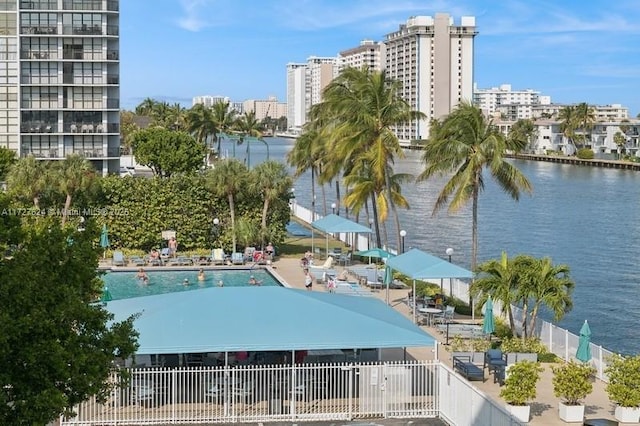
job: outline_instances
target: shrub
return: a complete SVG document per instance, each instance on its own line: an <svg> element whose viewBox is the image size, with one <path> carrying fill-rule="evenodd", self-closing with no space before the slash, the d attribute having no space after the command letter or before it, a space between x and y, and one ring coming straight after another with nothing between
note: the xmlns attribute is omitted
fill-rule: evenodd
<svg viewBox="0 0 640 426"><path fill-rule="evenodd" d="M470 316L472 313L471 308L469 304L457 298L454 297L446 299L446 303L447 305L456 307L455 308L455 312L461 315L465 315Z"/></svg>
<svg viewBox="0 0 640 426"><path fill-rule="evenodd" d="M495 328L494 335L499 339L508 339L513 337L512 331L506 322L501 318L495 318Z"/></svg>
<svg viewBox="0 0 640 426"><path fill-rule="evenodd" d="M591 149L587 148L582 148L577 151L577 152L576 156L581 159L593 159L594 157L594 153Z"/></svg>
<svg viewBox="0 0 640 426"><path fill-rule="evenodd" d="M578 363L572 360L557 367L551 367L554 374L552 381L555 396L562 398L564 404L569 405L580 405L580 401L592 392L593 388L591 377L597 371L589 364Z"/></svg>
<svg viewBox="0 0 640 426"><path fill-rule="evenodd" d="M538 338L529 338L525 339L517 338L509 338L502 341L501 350L504 352L534 353L538 353L538 355L547 353L547 348L541 342Z"/></svg>
<svg viewBox="0 0 640 426"><path fill-rule="evenodd" d="M606 385L606 390L611 400L622 407L635 407L640 406L640 355L629 357L624 357L620 355L615 355L608 359L608 364L605 370L610 382Z"/></svg>
<svg viewBox="0 0 640 426"><path fill-rule="evenodd" d="M527 361L520 361L509 367L509 374L505 382L505 387L501 390L500 395L508 404L519 406L526 405L527 401L535 399L536 395L536 385L540 377L540 373L544 370L537 362Z"/></svg>

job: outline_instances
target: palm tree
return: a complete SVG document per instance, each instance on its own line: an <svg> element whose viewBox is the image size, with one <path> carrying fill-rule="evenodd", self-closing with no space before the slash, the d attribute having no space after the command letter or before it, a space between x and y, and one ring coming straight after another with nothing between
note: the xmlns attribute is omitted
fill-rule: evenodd
<svg viewBox="0 0 640 426"><path fill-rule="evenodd" d="M618 155L618 159L620 159L627 141L625 135L621 132L619 131L614 134L613 140L617 147Z"/></svg>
<svg viewBox="0 0 640 426"><path fill-rule="evenodd" d="M469 290L472 297L479 306L483 305L487 300L490 295L494 302L500 302L502 306L503 312L507 316L512 334L516 336L516 330L515 323L511 306L516 300L516 296L515 292L517 288L519 276L513 261L509 259L506 252L502 252L501 259L493 259L478 265L477 270L479 275L477 279L472 282Z"/></svg>
<svg viewBox="0 0 640 426"><path fill-rule="evenodd" d="M404 155L393 127L401 123L422 119L425 114L411 109L410 105L400 96L401 82L389 79L385 72L372 71L366 68L361 69L347 68L324 89L321 111L322 118L332 129L328 143L333 157L342 163L346 175L355 170L358 163L369 162L370 175L376 184L371 189L386 192L386 201L393 212L398 236L397 247L400 247L400 225L391 188L391 178L395 157L400 158ZM376 229L379 236L379 221L386 221L386 209L382 209L378 218L374 207ZM371 197L381 201L380 192L376 194L372 193Z"/></svg>
<svg viewBox="0 0 640 426"><path fill-rule="evenodd" d="M261 195L263 199L263 206L261 218L261 229L262 245L264 248L264 238L267 237L267 218L270 205L277 199L288 193L293 184L293 182L284 164L274 161L268 160L255 167L252 171L253 176L252 183L249 187L252 193L257 193Z"/></svg>
<svg viewBox="0 0 640 426"><path fill-rule="evenodd" d="M217 162L215 167L209 170L206 179L208 189L215 197L227 197L229 205L233 252L237 252L237 241L235 225L235 197L245 187L249 170L241 163L234 159L228 159Z"/></svg>
<svg viewBox="0 0 640 426"><path fill-rule="evenodd" d="M513 261L520 272L520 278L515 300L523 305L523 338L532 336L535 329L536 321L541 306L546 306L553 314L556 322L561 320L573 307L571 295L575 285L569 276L570 268L565 264L554 265L549 257L538 259L524 255L520 255Z"/></svg>
<svg viewBox="0 0 640 426"><path fill-rule="evenodd" d="M449 212L457 212L470 201L472 202L472 246L471 267L474 272L477 264L478 246L478 198L484 187L483 172L486 168L494 179L516 202L522 190L532 192L532 186L526 177L515 167L505 160L505 153L509 150L517 152L522 148L522 141L505 139L501 132L487 120L480 109L464 101L438 125L433 128L422 158L425 164L425 168L418 178L419 182L439 174L454 173L438 195L432 215L449 203Z"/></svg>
<svg viewBox="0 0 640 426"><path fill-rule="evenodd" d="M522 146L528 149L531 149L533 140L537 133L537 129L533 121L529 119L520 119L513 124L511 128L507 137L512 140L512 142L518 145L518 146Z"/></svg>
<svg viewBox="0 0 640 426"><path fill-rule="evenodd" d="M577 116L576 110L574 106L566 106L560 110L558 114L558 118L561 122L560 129L567 140L574 148L577 152L577 146L575 143L575 131L578 125Z"/></svg>
<svg viewBox="0 0 640 426"><path fill-rule="evenodd" d="M236 116L237 112L233 109L230 108L229 102L219 101L212 105L212 118L216 131L212 136L212 142L217 142L217 153L219 158L221 154L221 140L220 133L228 133L233 127L236 121Z"/></svg>
<svg viewBox="0 0 640 426"><path fill-rule="evenodd" d="M39 208L40 199L43 193L48 186L47 177L45 170L45 164L37 159L32 155L21 158L11 166L7 176L7 185L10 193L33 204L35 209Z"/></svg>
<svg viewBox="0 0 640 426"><path fill-rule="evenodd" d="M158 103L157 101L151 98L147 97L135 108L135 114L142 116L151 116Z"/></svg>
<svg viewBox="0 0 640 426"><path fill-rule="evenodd" d="M591 142L591 136L590 131L593 127L596 121L594 109L587 104L583 102L576 105L575 108L576 118L576 122L581 131L581 139L583 148L587 141Z"/></svg>
<svg viewBox="0 0 640 426"><path fill-rule="evenodd" d="M237 119L233 127L233 128L240 136L237 144L242 144L246 139L247 145L247 167L250 167L250 139L253 138L259 140L267 146L267 154L268 152L268 144L263 140L262 126L258 120L256 120L254 111L245 112L245 113ZM234 157L235 155L235 149L234 151ZM268 159L268 153L267 155L267 161Z"/></svg>
<svg viewBox="0 0 640 426"><path fill-rule="evenodd" d="M304 132L298 137L292 150L287 155L287 160L288 164L295 168L294 175L296 179L308 170L311 170L311 198L313 217L311 222L315 221L315 214L316 210L315 202L316 198L315 189L315 181L319 168L320 160L324 147L320 133L315 129L309 125L307 125Z"/></svg>
<svg viewBox="0 0 640 426"><path fill-rule="evenodd" d="M55 170L55 184L65 196L64 208L62 212L62 226L65 225L69 212L73 198L79 193L85 191L94 183L96 176L95 170L89 162L79 155L74 154L66 157Z"/></svg>

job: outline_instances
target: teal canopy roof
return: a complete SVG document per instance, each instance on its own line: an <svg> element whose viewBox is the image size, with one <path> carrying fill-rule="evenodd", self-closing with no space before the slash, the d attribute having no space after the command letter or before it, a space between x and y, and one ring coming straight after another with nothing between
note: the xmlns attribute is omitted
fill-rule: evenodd
<svg viewBox="0 0 640 426"><path fill-rule="evenodd" d="M412 279L427 279L450 278L472 278L472 272L438 257L429 254L418 249L412 249L403 254L395 257L388 258L386 265L402 273Z"/></svg>
<svg viewBox="0 0 640 426"><path fill-rule="evenodd" d="M370 228L335 214L330 214L311 223L312 227L326 233L370 233L372 232Z"/></svg>
<svg viewBox="0 0 640 426"><path fill-rule="evenodd" d="M123 320L135 313L141 313L133 325L140 334L138 354L154 354L247 351L390 348L433 346L434 339L404 316L376 298L316 292L279 287L230 287L226 288L207 288L191 291L111 301L105 307L113 313L116 321Z"/></svg>

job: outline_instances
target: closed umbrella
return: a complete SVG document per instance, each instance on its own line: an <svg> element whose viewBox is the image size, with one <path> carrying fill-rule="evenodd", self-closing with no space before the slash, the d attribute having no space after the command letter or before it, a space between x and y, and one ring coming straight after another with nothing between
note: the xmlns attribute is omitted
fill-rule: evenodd
<svg viewBox="0 0 640 426"><path fill-rule="evenodd" d="M582 362L586 362L590 361L592 356L591 354L590 341L591 333L590 328L586 320L581 328L580 333L578 348L576 354L576 358Z"/></svg>
<svg viewBox="0 0 640 426"><path fill-rule="evenodd" d="M491 297L489 296L485 304L485 310L483 324L483 334L491 335L495 330L495 325L493 311L493 306Z"/></svg>
<svg viewBox="0 0 640 426"><path fill-rule="evenodd" d="M390 285L393 281L393 272L391 267L387 266L385 266L385 271L383 283L386 287L386 303L389 304L389 289Z"/></svg>
<svg viewBox="0 0 640 426"><path fill-rule="evenodd" d="M105 303L109 301L112 301L113 299L112 295L109 290L108 287L105 287L102 294L100 299L101 301L101 302Z"/></svg>
<svg viewBox="0 0 640 426"><path fill-rule="evenodd" d="M105 223L102 228L102 229L100 237L100 246L104 249L103 258L106 258L106 250L109 246L110 245L108 235L108 231L107 226Z"/></svg>

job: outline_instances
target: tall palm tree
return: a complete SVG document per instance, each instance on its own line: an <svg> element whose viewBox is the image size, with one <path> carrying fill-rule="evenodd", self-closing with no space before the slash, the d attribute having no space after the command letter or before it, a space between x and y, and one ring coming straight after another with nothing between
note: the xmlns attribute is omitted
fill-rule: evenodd
<svg viewBox="0 0 640 426"><path fill-rule="evenodd" d="M234 159L228 159L217 162L214 168L209 170L206 179L207 188L215 197L227 197L229 205L233 252L237 252L237 240L235 224L235 201L236 195L242 191L246 184L248 173L248 169L241 163Z"/></svg>
<svg viewBox="0 0 640 426"><path fill-rule="evenodd" d="M324 89L322 102L326 121L331 123L332 129L329 145L336 158L341 160L346 174L350 173L357 163L369 161L371 176L376 183L375 187L387 192L386 199L394 215L398 239L396 247L400 247L400 224L391 190L391 177L395 158L402 158L404 155L393 127L402 123L425 118L423 113L411 109L410 105L400 96L401 83L388 78L385 72L372 71L366 68L361 69L347 68ZM376 228L379 235L379 221L387 220L385 215L375 218ZM378 193L376 199L381 200Z"/></svg>
<svg viewBox="0 0 640 426"><path fill-rule="evenodd" d="M215 125L216 132L212 136L212 142L217 142L217 152L219 158L221 154L221 140L220 133L228 133L233 127L236 121L237 111L231 108L229 102L219 101L212 105L212 118Z"/></svg>
<svg viewBox="0 0 640 426"><path fill-rule="evenodd" d="M66 157L58 166L55 170L56 185L65 196L65 201L62 213L62 226L66 223L73 197L86 190L95 182L96 176L95 170L89 162L89 161L78 155L74 154Z"/></svg>
<svg viewBox="0 0 640 426"><path fill-rule="evenodd" d="M558 118L561 122L560 129L565 139L574 147L575 151L577 151L577 146L575 142L576 133L575 132L578 125L577 113L574 106L566 106L560 110L558 114Z"/></svg>
<svg viewBox="0 0 640 426"><path fill-rule="evenodd" d="M35 209L40 208L40 198L48 185L47 178L47 174L45 170L45 163L37 160L32 154L28 156L21 158L11 166L7 176L7 185L10 193L33 204Z"/></svg>
<svg viewBox="0 0 640 426"><path fill-rule="evenodd" d="M294 178L297 178L310 169L311 175L311 196L312 210L313 214L312 221L315 221L316 203L316 191L315 193L316 184L315 180L319 169L320 159L324 150L324 145L319 131L309 126L305 126L305 131L298 137L292 150L287 155L287 160L288 164L295 168L294 174Z"/></svg>
<svg viewBox="0 0 640 426"><path fill-rule="evenodd" d="M153 111L158 103L159 102L151 98L147 97L135 108L135 114L143 116L151 116Z"/></svg>
<svg viewBox="0 0 640 426"><path fill-rule="evenodd" d="M267 219L270 205L277 199L287 193L293 185L293 181L289 175L287 170L284 164L274 161L268 160L255 167L252 171L254 178L250 187L252 193L260 193L263 199L263 206L261 218L261 229L262 245L264 248L264 238L267 237Z"/></svg>
<svg viewBox="0 0 640 426"><path fill-rule="evenodd" d="M462 103L438 125L431 129L431 135L425 147L422 159L425 164L425 169L418 177L419 182L436 175L453 173L438 196L433 211L434 215L448 203L450 212L457 212L470 201L472 202L472 246L471 267L474 272L477 264L478 246L478 198L484 187L483 172L486 168L499 186L515 200L519 199L521 191L532 192L532 186L526 177L515 167L505 160L505 154L508 150L519 151L522 147L522 141L507 140L502 134L482 113L480 109L466 102Z"/></svg>
<svg viewBox="0 0 640 426"><path fill-rule="evenodd" d="M580 138L582 142L583 148L587 141L591 142L591 134L590 132L594 125L596 121L594 109L586 103L582 102L575 106L576 122L581 132Z"/></svg>
<svg viewBox="0 0 640 426"><path fill-rule="evenodd" d="M233 128L240 136L237 144L241 144L245 141L247 142L247 146L246 150L247 154L247 167L250 167L250 141L252 138L260 141L267 146L267 153L268 151L268 146L266 142L263 138L262 127L261 123L256 119L254 111L248 111L236 119Z"/></svg>
<svg viewBox="0 0 640 426"><path fill-rule="evenodd" d="M531 149L532 143L537 134L537 129L534 122L529 119L520 119L513 124L511 128L507 137L512 140L512 142L527 149Z"/></svg>

